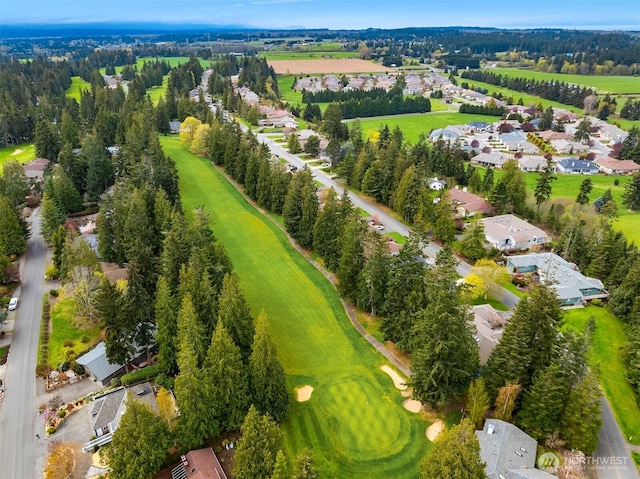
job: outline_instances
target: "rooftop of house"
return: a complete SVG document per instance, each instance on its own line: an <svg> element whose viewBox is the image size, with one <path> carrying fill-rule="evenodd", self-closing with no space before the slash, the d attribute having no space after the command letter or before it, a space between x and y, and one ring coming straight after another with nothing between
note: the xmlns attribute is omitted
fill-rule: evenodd
<svg viewBox="0 0 640 479"><path fill-rule="evenodd" d="M457 205L462 205L469 212L480 212L484 214L487 214L493 210L492 206L483 198L480 196L465 190L456 188L452 188L448 192L453 203Z"/></svg>
<svg viewBox="0 0 640 479"><path fill-rule="evenodd" d="M563 168L568 169L568 168L573 169L597 169L597 166L593 162L586 160L581 160L574 158L566 158L558 161L557 164Z"/></svg>
<svg viewBox="0 0 640 479"><path fill-rule="evenodd" d="M539 228L511 214L507 214L486 218L479 220L483 222L485 229L487 235L497 239L512 237L517 241L529 240L531 238L548 238L547 234Z"/></svg>
<svg viewBox="0 0 640 479"><path fill-rule="evenodd" d="M102 271L105 276L110 282L114 283L119 280L128 280L128 269L124 267L120 267L117 263L112 263L100 262L100 264Z"/></svg>
<svg viewBox="0 0 640 479"><path fill-rule="evenodd" d="M497 419L486 419L483 431L475 431L480 444L480 452L482 460L486 465L485 471L489 479L497 479L501 478L508 479L551 479L557 477L535 468L537 448L537 441L514 425Z"/></svg>
<svg viewBox="0 0 640 479"><path fill-rule="evenodd" d="M112 429L115 430L119 424L120 414L117 413L124 409L124 404L126 400L126 389L123 387L116 389L95 398L88 408L92 429L95 430L108 427L110 423L114 423Z"/></svg>
<svg viewBox="0 0 640 479"><path fill-rule="evenodd" d="M193 450L189 452L181 458L181 463L172 469L171 473L172 479L228 479L212 448L203 448L205 449Z"/></svg>
<svg viewBox="0 0 640 479"><path fill-rule="evenodd" d="M106 355L106 348L104 342L100 342L96 347L76 360L78 364L80 364L90 370L93 375L99 380L102 381L118 371L123 366L119 364L113 364L108 361Z"/></svg>
<svg viewBox="0 0 640 479"><path fill-rule="evenodd" d="M511 312L499 311L489 304L473 305L471 310L474 314L474 325L476 328L476 340L478 344L481 363L485 364L491 352L501 339L504 326L511 315Z"/></svg>
<svg viewBox="0 0 640 479"><path fill-rule="evenodd" d="M502 152L495 151L488 153L481 153L471 158L471 161L479 163L489 163L498 165L502 165L512 157Z"/></svg>
<svg viewBox="0 0 640 479"><path fill-rule="evenodd" d="M520 268L535 266L537 271L540 276L540 281L554 288L557 292L558 296L561 300L584 296L580 291L594 288L605 291L603 283L598 279L585 276L579 270L576 265L565 260L559 256L553 253L532 253L530 254L511 256L507 257L508 263L513 266Z"/></svg>
<svg viewBox="0 0 640 479"><path fill-rule="evenodd" d="M551 130L545 130L537 133L537 135L547 141L554 140L558 140L562 139L567 141L573 137L565 132L558 132Z"/></svg>
<svg viewBox="0 0 640 479"><path fill-rule="evenodd" d="M597 164L605 168L623 171L633 171L640 170L640 164L639 164L632 160L620 160L609 157L603 157L596 160Z"/></svg>
<svg viewBox="0 0 640 479"><path fill-rule="evenodd" d="M28 171L34 171L43 172L47 166L51 162L45 158L36 158L22 165L25 172Z"/></svg>

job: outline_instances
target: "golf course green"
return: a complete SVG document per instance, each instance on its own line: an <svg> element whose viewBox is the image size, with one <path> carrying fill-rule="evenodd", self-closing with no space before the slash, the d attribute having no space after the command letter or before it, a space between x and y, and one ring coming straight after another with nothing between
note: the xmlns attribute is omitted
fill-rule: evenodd
<svg viewBox="0 0 640 479"><path fill-rule="evenodd" d="M225 246L240 280L246 296L255 314L264 309L268 315L270 328L278 349L280 359L286 371L292 399L289 416L282 424L287 455L292 458L305 447L311 450L322 477L339 479L391 477L400 479L417 477L420 462L430 447L425 432L428 422L402 408L404 399L389 377L379 369L386 362L350 323L334 288L326 278L292 247L284 233L271 221L257 210L205 159L189 153L179 142L178 137L162 137L161 141L166 154L175 160L180 178L180 187L184 209L188 214L201 205L211 212L212 230ZM306 385L314 387L311 396L305 403L295 401L294 388Z"/></svg>

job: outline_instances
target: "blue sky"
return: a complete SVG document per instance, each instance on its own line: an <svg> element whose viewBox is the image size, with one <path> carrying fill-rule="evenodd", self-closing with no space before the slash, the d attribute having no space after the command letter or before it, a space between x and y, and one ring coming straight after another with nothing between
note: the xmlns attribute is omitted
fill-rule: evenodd
<svg viewBox="0 0 640 479"><path fill-rule="evenodd" d="M640 30L640 0L511 0L505 1L451 0L180 0L0 0L0 24L127 22L144 22L240 25L262 28L289 28L293 27L362 29L367 28L393 28L417 26L445 26L520 27L553 27Z"/></svg>

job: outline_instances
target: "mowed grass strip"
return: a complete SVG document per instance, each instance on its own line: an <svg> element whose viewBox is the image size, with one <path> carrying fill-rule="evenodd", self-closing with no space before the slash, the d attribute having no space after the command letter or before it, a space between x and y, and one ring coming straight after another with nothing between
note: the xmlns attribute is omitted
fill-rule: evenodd
<svg viewBox="0 0 640 479"><path fill-rule="evenodd" d="M18 145L11 145L4 148L0 148L0 173L2 170L4 164L10 161L17 161L20 163L25 163L35 158L35 148L33 143L25 143Z"/></svg>
<svg viewBox="0 0 640 479"><path fill-rule="evenodd" d="M75 99L79 104L80 98L81 90L91 90L91 84L78 76L71 77L72 83L69 89L67 89L65 93L67 97Z"/></svg>
<svg viewBox="0 0 640 479"><path fill-rule="evenodd" d="M474 121L480 121L490 123L496 121L499 117L453 112L432 112L434 113L411 114L369 118L361 118L360 122L362 130L366 136L368 131L377 132L385 123L392 131L397 125L404 134L406 139L411 143L416 143L421 133L428 137L429 133L434 129L443 128L449 125L464 124Z"/></svg>
<svg viewBox="0 0 640 479"><path fill-rule="evenodd" d="M637 397L626 377L626 370L623 360L623 348L627 341L623 323L606 309L592 306L586 308L566 310L565 315L565 327L579 331L584 331L586 323L590 317L594 317L596 324L592 345L591 366L598 369L600 382L604 392L612 407L618 423L625 437L633 444L640 444L640 409L637 402Z"/></svg>
<svg viewBox="0 0 640 479"><path fill-rule="evenodd" d="M335 290L328 280L291 246L285 234L272 222L257 211L207 160L189 153L181 146L177 137L161 137L165 152L177 162L184 208L188 213L201 204L210 211L214 233L224 243L254 313L263 309L268 313L270 327L292 391L296 386L311 385L314 389L310 400L303 403L293 402L289 417L282 425L285 434L287 452L292 458L301 448L308 447L314 451L314 457L322 472L322 477L343 479L376 477L417 478L419 463L428 450L429 444L425 436L426 423L402 408L402 397L387 376L378 369L383 360L351 325Z"/></svg>

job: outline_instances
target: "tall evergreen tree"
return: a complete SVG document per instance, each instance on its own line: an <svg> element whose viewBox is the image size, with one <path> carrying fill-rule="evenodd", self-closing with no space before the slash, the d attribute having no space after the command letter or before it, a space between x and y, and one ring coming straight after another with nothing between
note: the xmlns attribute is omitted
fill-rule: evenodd
<svg viewBox="0 0 640 479"><path fill-rule="evenodd" d="M292 479L315 479L319 477L319 472L313 464L313 455L309 449L303 449L298 455Z"/></svg>
<svg viewBox="0 0 640 479"><path fill-rule="evenodd" d="M554 348L558 342L558 330L561 324L563 313L556 292L542 284L533 289L529 296L522 298L516 307L512 316L505 328L501 341L492 352L485 367L484 375L488 391L491 396L495 397L497 389L510 381L518 383L527 391L533 378L551 364Z"/></svg>
<svg viewBox="0 0 640 479"><path fill-rule="evenodd" d="M465 256L473 260L478 260L487 257L487 251L485 246L486 238L483 223L476 221L467 226L460 240L460 250Z"/></svg>
<svg viewBox="0 0 640 479"><path fill-rule="evenodd" d="M363 243L366 226L362 220L355 215L351 215L346 221L340 239L341 249L337 272L338 283L337 288L341 296L351 301L355 302L357 297L358 279L364 265L364 250Z"/></svg>
<svg viewBox="0 0 640 479"><path fill-rule="evenodd" d="M30 190L28 177L27 178L22 165L17 161L14 160L4 163L2 173L0 176L0 194L6 198L13 207L16 207L25 202L25 197L28 195Z"/></svg>
<svg viewBox="0 0 640 479"><path fill-rule="evenodd" d="M275 467L278 453L281 449L282 435L276 422L267 414L261 415L253 405L249 409L241 429L242 433L237 445L233 474L236 479L270 479Z"/></svg>
<svg viewBox="0 0 640 479"><path fill-rule="evenodd" d="M139 479L145 477L153 477L161 468L166 458L170 444L170 436L166 425L162 419L155 415L147 405L130 397L126 400L126 409L114 434L108 450L108 461L111 474L115 477L126 479Z"/></svg>
<svg viewBox="0 0 640 479"><path fill-rule="evenodd" d="M590 178L585 178L582 182L580 186L578 195L575 201L579 204L584 205L589 203L589 198L588 196L591 192L593 188L593 184Z"/></svg>
<svg viewBox="0 0 640 479"><path fill-rule="evenodd" d="M156 340L158 347L158 362L160 370L168 375L173 375L177 373L177 313L176 315L177 306L176 302L171 292L168 282L164 276L160 276L157 286L155 305L155 318L157 325Z"/></svg>
<svg viewBox="0 0 640 479"><path fill-rule="evenodd" d="M0 249L7 255L19 255L26 251L26 232L15 210L9 203L5 197L0 196L0 232ZM47 223L45 212L42 211L41 229L44 236L50 240L55 230L60 223L54 225L54 219L57 223L59 217L55 217ZM54 214L58 214L52 201L48 200L50 203L49 208L52 208Z"/></svg>
<svg viewBox="0 0 640 479"><path fill-rule="evenodd" d="M239 284L239 278L234 272L225 276L218 299L218 321L225 326L226 330L233 340L234 344L238 347L244 360L248 360L251 350L253 342L255 330L250 308L243 294Z"/></svg>
<svg viewBox="0 0 640 479"><path fill-rule="evenodd" d="M459 424L455 426L449 431L444 431L436 441L432 450L422 465L420 471L420 479L446 478L465 479L486 479L485 466L480 457L480 445L472 423L466 419Z"/></svg>
<svg viewBox="0 0 640 479"><path fill-rule="evenodd" d="M456 261L450 249L445 247L438 254L435 267L426 275L428 306L418 313L412 336L412 373L411 383L414 389L413 397L434 407L443 405L462 394L468 387L479 366L479 352L471 327L472 316L467 306L463 305L461 299L462 286L457 282Z"/></svg>
<svg viewBox="0 0 640 479"><path fill-rule="evenodd" d="M369 257L359 277L358 306L369 311L374 316L383 309L385 300L388 280L388 272L391 260L387 240L381 235L374 233L369 236Z"/></svg>
<svg viewBox="0 0 640 479"><path fill-rule="evenodd" d="M450 203L450 196L445 191L439 196L439 200L435 205L433 211L433 219L430 221L434 234L442 243L447 244L452 242L455 238L455 223L453 217L453 212Z"/></svg>
<svg viewBox="0 0 640 479"><path fill-rule="evenodd" d="M539 214L540 207L544 201L545 201L551 196L552 188L552 182L558 178L553 174L554 166L552 158L548 157L545 165L541 171L539 176L536 181L536 186L534 190L534 195L537 207L536 213Z"/></svg>
<svg viewBox="0 0 640 479"><path fill-rule="evenodd" d="M560 420L561 435L567 442L567 448L579 450L589 455L595 451L598 441L598 433L602 425L600 399L601 393L597 378L594 372L589 372L582 381L573 387L566 398L564 412Z"/></svg>
<svg viewBox="0 0 640 479"><path fill-rule="evenodd" d="M41 232L46 241L50 242L55 231L64 223L66 216L47 191L45 192L42 199L40 212L41 216ZM2 231L14 231L10 229L6 229Z"/></svg>
<svg viewBox="0 0 640 479"><path fill-rule="evenodd" d="M115 284L113 284L106 278L101 281L100 287L95 296L95 301L98 318L100 319L101 327L105 328L105 346L107 359L114 364L128 364L135 354L135 350L133 342L134 326L129 322L123 306L124 300L123 296Z"/></svg>
<svg viewBox="0 0 640 479"><path fill-rule="evenodd" d="M269 331L266 313L263 311L258 315L252 353L249 361L250 381L252 401L258 411L269 415L278 422L286 418L289 402L289 395L284 370L277 356L277 350Z"/></svg>
<svg viewBox="0 0 640 479"><path fill-rule="evenodd" d="M329 270L334 271L337 269L340 253L340 245L339 241L342 224L341 219L341 211L339 199L337 194L332 187L329 191L321 211L319 213L314 227L313 240L313 247L315 252L323 259L326 266Z"/></svg>
<svg viewBox="0 0 640 479"><path fill-rule="evenodd" d="M175 387L174 391L180 415L177 432L177 436L181 450L189 450L202 444L206 438L216 435L219 431L219 425L212 405L207 402L209 395L208 389L209 385L204 379L202 370L198 366L199 347L202 343L202 329L198 323L193 305L190 298L186 296L182 302L182 306L178 314L178 340L179 348L177 358L179 373L175 380Z"/></svg>
<svg viewBox="0 0 640 479"><path fill-rule="evenodd" d="M623 200L623 205L627 206L631 211L640 210L640 171L632 176L632 180L625 184L624 191L622 196Z"/></svg>
<svg viewBox="0 0 640 479"><path fill-rule="evenodd" d="M204 379L208 384L208 395L207 402L215 411L218 422L224 430L231 431L239 429L247 412L249 399L247 367L243 362L239 348L234 344L233 340L222 322L219 322L213 335L204 366Z"/></svg>
<svg viewBox="0 0 640 479"><path fill-rule="evenodd" d="M279 450L276 456L276 459L272 475L271 474L270 479L291 479L291 474L289 468L289 464L286 456L282 450Z"/></svg>
<svg viewBox="0 0 640 479"><path fill-rule="evenodd" d="M35 152L38 157L45 158L53 162L57 161L58 154L60 151L60 140L57 132L53 124L48 119L41 119L36 124L34 144L35 148Z"/></svg>
<svg viewBox="0 0 640 479"><path fill-rule="evenodd" d="M288 232L300 245L306 248L312 247L313 243L313 231L317 214L318 204L315 185L313 182L313 177L310 169L305 168L294 175L284 202L283 211L284 222Z"/></svg>

